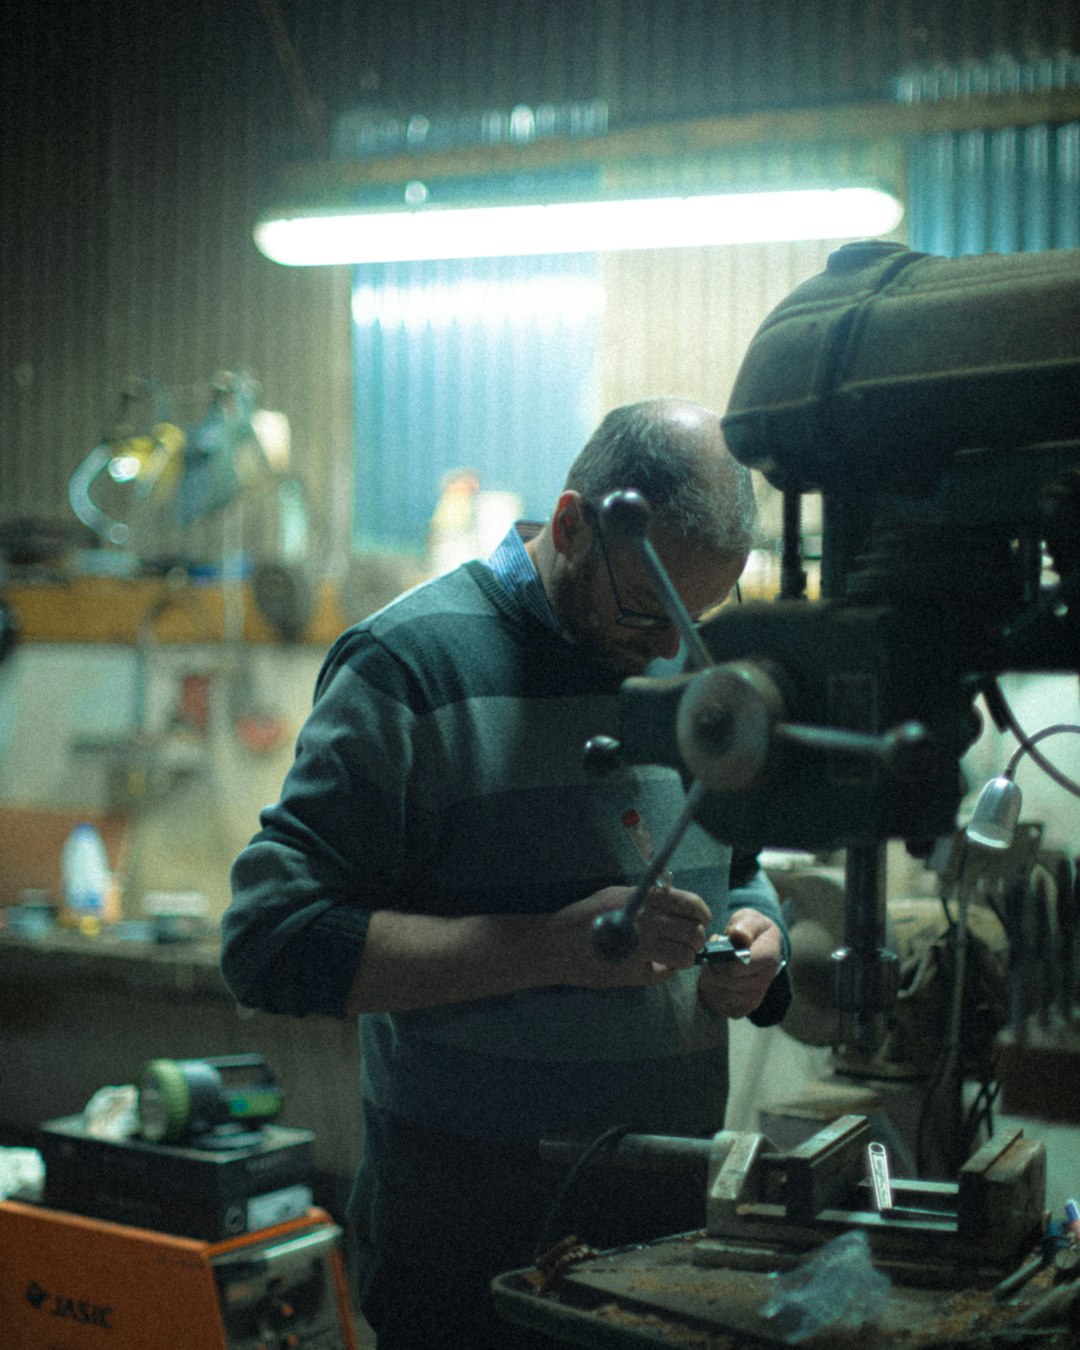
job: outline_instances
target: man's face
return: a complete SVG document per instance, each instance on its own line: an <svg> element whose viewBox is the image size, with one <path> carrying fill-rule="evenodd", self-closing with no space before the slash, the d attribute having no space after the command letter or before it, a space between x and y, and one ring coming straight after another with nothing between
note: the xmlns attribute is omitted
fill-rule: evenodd
<svg viewBox="0 0 1080 1350"><path fill-rule="evenodd" d="M679 636L673 625L653 628L634 628L619 622L620 611L666 618L663 606L645 566L635 551L616 540L605 539L607 562L596 538L592 546L578 562L567 567L554 581L552 601L563 626L585 654L621 678L642 673L653 660L673 657L679 649ZM658 530L649 536L676 590L693 619L720 603L731 591L743 570L744 560L720 561L710 552L691 548L679 539Z"/></svg>

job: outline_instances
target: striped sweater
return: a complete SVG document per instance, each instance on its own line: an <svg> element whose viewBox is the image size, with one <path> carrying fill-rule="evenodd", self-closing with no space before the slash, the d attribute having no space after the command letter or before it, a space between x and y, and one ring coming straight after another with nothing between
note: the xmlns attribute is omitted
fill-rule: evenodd
<svg viewBox="0 0 1080 1350"><path fill-rule="evenodd" d="M279 801L262 812L261 828L233 865L233 900L223 919L222 970L240 1003L286 1014L343 1015L372 910L388 908L438 915L551 912L610 885L636 883L644 867L620 820L626 808L637 808L659 842L679 814L684 792L677 773L657 766L631 766L597 780L583 769L583 746L594 735L618 736L618 682L523 610L483 563L471 563L421 586L342 635L328 656ZM364 1111L479 1139L526 1141L553 1135L587 1135L616 1121L661 1133L703 1134L721 1128L727 1087L726 1022L699 1003L694 969L649 988L588 989L552 987L410 1012L361 1016ZM780 922L774 894L762 876L728 894L729 850L692 826L671 860L675 882L705 898L720 930L729 912L749 903Z"/></svg>

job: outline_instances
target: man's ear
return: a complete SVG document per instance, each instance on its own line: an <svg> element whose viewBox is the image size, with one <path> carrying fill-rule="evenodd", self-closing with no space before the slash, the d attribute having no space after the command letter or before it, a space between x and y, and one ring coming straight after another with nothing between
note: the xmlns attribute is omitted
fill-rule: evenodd
<svg viewBox="0 0 1080 1350"><path fill-rule="evenodd" d="M577 557L589 545L590 531L586 511L580 494L572 490L561 493L551 518L551 536L556 552L566 558Z"/></svg>

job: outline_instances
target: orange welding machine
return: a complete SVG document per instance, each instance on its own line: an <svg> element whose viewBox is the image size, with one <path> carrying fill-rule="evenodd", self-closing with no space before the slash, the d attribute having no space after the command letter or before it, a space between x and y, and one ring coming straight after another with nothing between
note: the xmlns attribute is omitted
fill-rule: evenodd
<svg viewBox="0 0 1080 1350"><path fill-rule="evenodd" d="M359 1350L350 1307L340 1246L341 1231L324 1211L311 1207L304 1216L214 1243L120 1224L10 1199L0 1202L0 1341L11 1350L143 1350Z"/></svg>

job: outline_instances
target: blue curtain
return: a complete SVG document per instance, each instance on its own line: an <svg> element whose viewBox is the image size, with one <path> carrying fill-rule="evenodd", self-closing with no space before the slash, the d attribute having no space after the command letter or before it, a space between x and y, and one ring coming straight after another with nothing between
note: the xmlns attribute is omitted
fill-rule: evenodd
<svg viewBox="0 0 1080 1350"><path fill-rule="evenodd" d="M1061 125L946 134L924 138L913 147L909 162L909 243L915 249L946 256L992 252L1023 252L1080 247L1080 122Z"/></svg>
<svg viewBox="0 0 1080 1350"><path fill-rule="evenodd" d="M541 518L551 509L572 459L598 420L602 287L597 254L361 266L355 269L353 292L355 471L354 544L361 549L421 550L443 477L452 468L476 469L484 489L516 492L523 500L525 515Z"/></svg>

